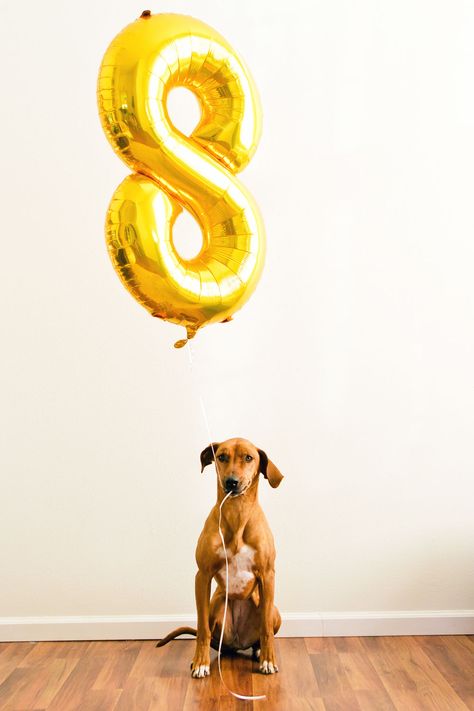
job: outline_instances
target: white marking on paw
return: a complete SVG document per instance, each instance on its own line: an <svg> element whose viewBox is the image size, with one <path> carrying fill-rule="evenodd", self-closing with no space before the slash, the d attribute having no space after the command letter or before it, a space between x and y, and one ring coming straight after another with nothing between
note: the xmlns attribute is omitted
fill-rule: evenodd
<svg viewBox="0 0 474 711"><path fill-rule="evenodd" d="M192 677L197 678L202 678L206 676L210 675L210 669L209 665L199 665L192 670Z"/></svg>
<svg viewBox="0 0 474 711"><path fill-rule="evenodd" d="M276 664L274 664L269 661L265 660L261 663L260 668L260 672L264 674L272 674L276 672L278 672L278 668Z"/></svg>

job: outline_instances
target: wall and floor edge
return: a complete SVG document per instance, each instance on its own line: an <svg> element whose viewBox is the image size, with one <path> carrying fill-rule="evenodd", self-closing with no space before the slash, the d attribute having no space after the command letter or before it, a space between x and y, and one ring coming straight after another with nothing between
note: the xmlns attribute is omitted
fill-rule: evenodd
<svg viewBox="0 0 474 711"><path fill-rule="evenodd" d="M419 610L413 611L324 612L282 613L282 626L278 636L285 637L375 636L396 635L435 635L474 634L474 610ZM190 613L186 614L153 615L71 616L15 617L0 617L0 642L31 641L112 640L137 639L159 639L178 626L196 626L196 617Z"/></svg>

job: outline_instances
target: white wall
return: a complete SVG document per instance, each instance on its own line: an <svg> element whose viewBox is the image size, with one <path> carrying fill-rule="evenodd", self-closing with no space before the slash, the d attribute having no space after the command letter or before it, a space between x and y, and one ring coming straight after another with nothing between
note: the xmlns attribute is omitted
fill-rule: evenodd
<svg viewBox="0 0 474 711"><path fill-rule="evenodd" d="M123 289L108 260L103 237L104 214L114 189L127 173L102 134L95 103L96 76L102 55L113 36L145 7L123 0L75 3L27 0L20 6L2 1L0 13L2 64L2 231L1 422L0 616L173 614L193 611L194 545L216 493L212 471L199 475L199 453L208 440L199 405L198 388L202 390L215 439L243 434L265 449L287 477L278 491L261 485L261 497L277 541L277 601L282 611L453 610L473 608L474 254L474 5L466 1L345 1L181 0L149 7L193 14L214 25L245 56L260 89L264 108L264 134L259 150L242 178L260 204L268 232L268 258L259 290L231 324L204 329L194 344L198 387L185 352L171 348L182 330L152 319Z"/></svg>

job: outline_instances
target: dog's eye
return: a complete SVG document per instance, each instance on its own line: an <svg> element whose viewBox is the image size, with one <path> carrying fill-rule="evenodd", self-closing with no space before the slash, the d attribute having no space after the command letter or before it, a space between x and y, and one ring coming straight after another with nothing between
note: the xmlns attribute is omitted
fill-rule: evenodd
<svg viewBox="0 0 474 711"><path fill-rule="evenodd" d="M226 460L226 456L225 454L221 454L216 458L221 462L225 462Z"/></svg>
<svg viewBox="0 0 474 711"><path fill-rule="evenodd" d="M251 455L247 454L245 458L246 461L248 462L252 461L253 457Z"/></svg>

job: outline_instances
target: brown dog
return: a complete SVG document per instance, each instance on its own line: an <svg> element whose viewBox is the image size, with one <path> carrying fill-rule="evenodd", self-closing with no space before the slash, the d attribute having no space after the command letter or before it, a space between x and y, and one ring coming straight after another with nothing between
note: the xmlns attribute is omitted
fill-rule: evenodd
<svg viewBox="0 0 474 711"><path fill-rule="evenodd" d="M272 533L258 501L259 472L263 474L273 488L278 487L283 477L264 452L245 439L236 438L208 446L201 454L202 470L215 460L218 475L217 502L209 514L197 544L196 557L198 568L195 583L195 590L198 622L197 631L191 628L178 628L156 645L161 646L183 633L197 635L195 656L191 664L191 676L200 678L210 674L210 645L217 650L221 633L225 599L226 570L224 553L218 528L220 504L227 494L232 493L223 505L221 526L225 541L229 567L229 600L223 639L223 651L229 652L253 648L254 653L260 660L260 672L271 675L278 670L275 658L274 637L281 624L280 614L274 604L274 569L275 551ZM217 587L210 601L211 580L217 581Z"/></svg>

